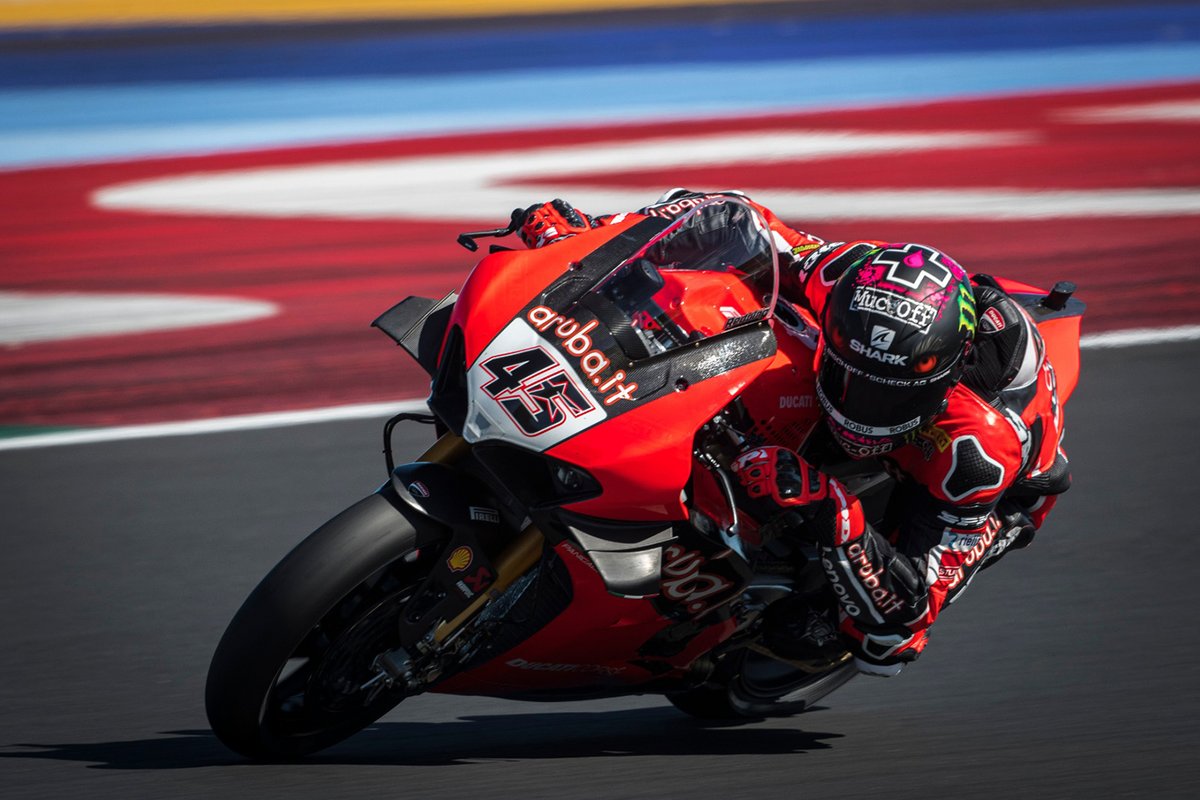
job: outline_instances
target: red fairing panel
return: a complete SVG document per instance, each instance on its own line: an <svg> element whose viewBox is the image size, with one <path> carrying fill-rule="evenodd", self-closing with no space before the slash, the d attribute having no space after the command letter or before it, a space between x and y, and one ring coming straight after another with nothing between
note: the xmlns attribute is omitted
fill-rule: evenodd
<svg viewBox="0 0 1200 800"><path fill-rule="evenodd" d="M773 444L798 451L821 417L815 391L816 324L807 312L801 311L801 315L808 327L804 329L792 329L777 318L773 322L778 349L774 360L758 379L746 390L741 399L755 426L754 432Z"/></svg>
<svg viewBox="0 0 1200 800"><path fill-rule="evenodd" d="M621 598L611 595L585 553L565 541L554 548L568 569L574 592L573 602L555 619L524 642L475 669L440 683L434 691L439 693L504 695L580 687L628 686L678 674L668 671L653 672L630 662L639 659L638 650L648 640L672 622L657 612L650 600ZM707 628L667 663L680 671L733 632L733 620Z"/></svg>
<svg viewBox="0 0 1200 800"><path fill-rule="evenodd" d="M719 377L697 383L626 412L578 435L549 450L548 454L572 463L584 465L604 488L600 497L566 506L571 511L614 520L684 520L689 515L680 497L692 471L692 442L698 429L767 367L771 360L763 359L732 370Z"/></svg>
<svg viewBox="0 0 1200 800"><path fill-rule="evenodd" d="M513 320L532 299L566 271L570 262L577 262L645 217L630 215L624 221L556 242L553 246L535 250L516 250L489 255L478 263L464 284L452 315L450 327L457 326L464 331L466 364L470 367L498 333Z"/></svg>

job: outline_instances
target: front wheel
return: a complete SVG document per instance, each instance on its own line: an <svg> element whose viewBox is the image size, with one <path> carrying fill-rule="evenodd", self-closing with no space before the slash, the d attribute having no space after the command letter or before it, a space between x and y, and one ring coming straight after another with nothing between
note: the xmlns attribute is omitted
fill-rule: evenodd
<svg viewBox="0 0 1200 800"><path fill-rule="evenodd" d="M218 645L209 669L206 691L206 709L214 734L233 751L254 758L292 758L315 752L348 737L382 716L404 698L402 690L373 691L363 685L373 676L372 661L377 654L398 646L398 618L405 604L427 573L439 550L443 532L416 514L404 513L389 486L343 511L300 543L261 582L238 611Z"/></svg>

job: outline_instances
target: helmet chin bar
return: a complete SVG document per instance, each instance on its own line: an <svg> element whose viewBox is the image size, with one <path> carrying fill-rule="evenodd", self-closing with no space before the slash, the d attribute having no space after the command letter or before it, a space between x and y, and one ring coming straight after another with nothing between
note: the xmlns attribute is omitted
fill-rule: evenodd
<svg viewBox="0 0 1200 800"><path fill-rule="evenodd" d="M816 392L819 401L826 414L841 428L851 433L872 439L880 439L897 436L920 427L923 423L923 418L919 416L894 426L874 426L863 424L848 418L835 407L825 394L824 390L818 381Z"/></svg>

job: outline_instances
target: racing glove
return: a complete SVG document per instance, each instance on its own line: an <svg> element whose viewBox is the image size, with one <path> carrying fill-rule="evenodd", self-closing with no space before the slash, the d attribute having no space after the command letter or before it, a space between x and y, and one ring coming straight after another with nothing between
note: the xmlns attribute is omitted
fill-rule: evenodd
<svg viewBox="0 0 1200 800"><path fill-rule="evenodd" d="M730 467L739 480L742 496L738 505L757 523L760 537L764 543L774 537L784 533L828 547L835 546L864 533L865 521L860 502L836 480L827 476L786 448L771 446L758 448L739 455Z"/></svg>
<svg viewBox="0 0 1200 800"><path fill-rule="evenodd" d="M536 249L586 231L593 227L592 219L561 199L556 199L531 208L526 213L525 219L519 230L519 236L529 249Z"/></svg>

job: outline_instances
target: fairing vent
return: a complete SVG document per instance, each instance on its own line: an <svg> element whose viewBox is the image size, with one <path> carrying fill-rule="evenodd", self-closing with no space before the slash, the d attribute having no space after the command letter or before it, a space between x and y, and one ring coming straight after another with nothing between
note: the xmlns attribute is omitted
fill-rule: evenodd
<svg viewBox="0 0 1200 800"><path fill-rule="evenodd" d="M434 414L451 430L458 435L462 435L467 412L468 402L464 339L461 329L456 326L449 330L432 383L429 405Z"/></svg>
<svg viewBox="0 0 1200 800"><path fill-rule="evenodd" d="M476 457L492 475L493 481L513 494L524 507L534 510L543 510L600 496L602 490L598 482L583 469L551 457L501 442L486 441L478 443L472 448Z"/></svg>

